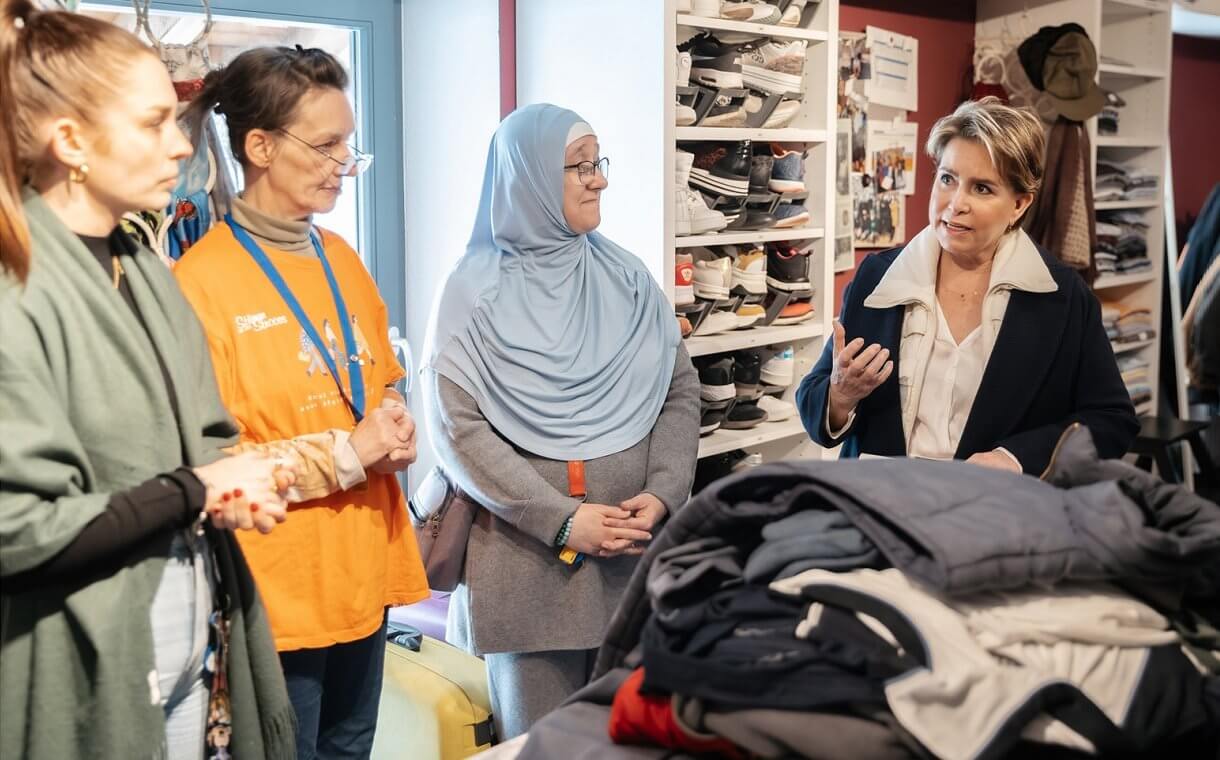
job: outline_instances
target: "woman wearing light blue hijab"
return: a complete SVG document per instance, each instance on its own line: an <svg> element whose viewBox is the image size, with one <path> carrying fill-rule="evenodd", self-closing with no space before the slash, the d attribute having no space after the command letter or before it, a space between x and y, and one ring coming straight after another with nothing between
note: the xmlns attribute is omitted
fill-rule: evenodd
<svg viewBox="0 0 1220 760"><path fill-rule="evenodd" d="M586 682L611 616L645 543L666 515L685 503L692 483L698 447L699 384L668 302L637 257L595 232L607 165L591 128L573 112L546 104L522 108L505 119L491 142L479 210L467 251L450 275L434 310L425 347L425 412L434 446L448 476L482 505L469 539L463 580L450 600L449 639L486 659L499 737L515 737ZM569 465L583 461L587 499L570 497ZM565 546L588 557L580 566L568 565L559 557Z"/></svg>

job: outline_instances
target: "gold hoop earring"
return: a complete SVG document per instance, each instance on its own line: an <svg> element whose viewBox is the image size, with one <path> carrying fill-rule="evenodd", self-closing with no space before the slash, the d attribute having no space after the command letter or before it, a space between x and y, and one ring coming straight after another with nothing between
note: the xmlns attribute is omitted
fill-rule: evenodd
<svg viewBox="0 0 1220 760"><path fill-rule="evenodd" d="M83 184L87 179L89 171L88 163L83 163L78 167L71 167L69 171L69 180L74 183Z"/></svg>

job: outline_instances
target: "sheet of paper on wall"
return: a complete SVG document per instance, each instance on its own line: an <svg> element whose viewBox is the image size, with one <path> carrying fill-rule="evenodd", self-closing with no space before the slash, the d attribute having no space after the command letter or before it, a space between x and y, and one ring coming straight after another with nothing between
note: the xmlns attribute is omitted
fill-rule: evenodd
<svg viewBox="0 0 1220 760"><path fill-rule="evenodd" d="M882 121L870 116L867 126L866 170L872 175L878 192L898 192L904 195L912 195L915 190L915 158L917 147L917 123L902 120Z"/></svg>
<svg viewBox="0 0 1220 760"><path fill-rule="evenodd" d="M918 40L913 37L892 32L872 26L866 26L866 46L871 76L865 82L865 94L870 102L913 111L918 111Z"/></svg>

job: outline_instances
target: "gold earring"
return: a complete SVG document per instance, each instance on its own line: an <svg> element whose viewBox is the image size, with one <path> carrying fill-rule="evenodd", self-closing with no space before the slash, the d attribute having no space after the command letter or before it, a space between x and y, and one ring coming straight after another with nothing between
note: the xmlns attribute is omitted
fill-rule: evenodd
<svg viewBox="0 0 1220 760"><path fill-rule="evenodd" d="M82 184L86 181L89 171L88 163L83 163L78 167L71 167L69 173L70 182Z"/></svg>

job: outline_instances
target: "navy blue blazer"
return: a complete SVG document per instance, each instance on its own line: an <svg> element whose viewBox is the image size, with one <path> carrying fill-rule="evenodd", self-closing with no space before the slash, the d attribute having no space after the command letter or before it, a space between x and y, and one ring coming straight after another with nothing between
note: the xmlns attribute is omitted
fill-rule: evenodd
<svg viewBox="0 0 1220 760"><path fill-rule="evenodd" d="M1052 293L1013 292L954 458L963 459L1003 446L1017 457L1026 473L1039 475L1045 470L1061 433L1075 421L1088 426L1102 458L1118 458L1127 452L1140 427L1101 320L1099 302L1080 276L1072 269L1038 249L1059 289ZM842 457L857 457L862 453L902 457L908 452L901 417L898 362L904 305L882 309L866 308L863 304L902 249L897 248L866 257L844 295L840 316L848 343L858 336L889 349L896 366L888 379L857 405L855 421L840 439L832 439L824 428L834 341L827 339L822 356L797 389L796 400L804 426L813 440L827 448L842 444Z"/></svg>

